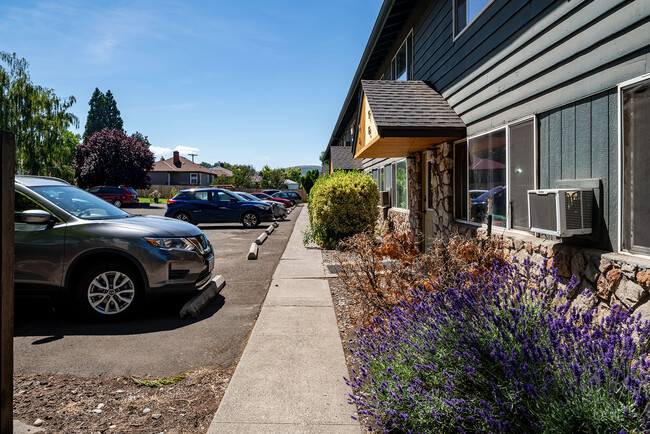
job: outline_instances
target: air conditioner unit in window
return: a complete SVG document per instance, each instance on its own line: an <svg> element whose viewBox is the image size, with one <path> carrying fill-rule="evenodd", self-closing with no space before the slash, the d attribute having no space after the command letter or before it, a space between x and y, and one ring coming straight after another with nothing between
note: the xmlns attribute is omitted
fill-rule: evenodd
<svg viewBox="0 0 650 434"><path fill-rule="evenodd" d="M379 205L383 207L390 207L391 205L390 195L390 191L380 191L380 203Z"/></svg>
<svg viewBox="0 0 650 434"><path fill-rule="evenodd" d="M582 188L558 188L560 189L528 190L528 210L530 231L538 233L560 237L569 237L575 235L592 233L592 212L594 200L594 190Z"/></svg>

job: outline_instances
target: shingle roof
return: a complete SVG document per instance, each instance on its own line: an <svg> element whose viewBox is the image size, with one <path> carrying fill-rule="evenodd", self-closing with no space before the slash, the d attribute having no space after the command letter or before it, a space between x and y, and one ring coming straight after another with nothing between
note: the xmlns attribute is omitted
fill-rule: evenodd
<svg viewBox="0 0 650 434"><path fill-rule="evenodd" d="M363 169L363 164L361 159L353 159L353 151L352 147L348 146L332 146L330 149L330 155L332 167L335 169L343 169L347 170L356 169Z"/></svg>
<svg viewBox="0 0 650 434"><path fill-rule="evenodd" d="M424 81L398 81L376 80L361 80L362 87L380 135L384 137L397 136L404 136L406 130L411 130L410 133L417 132L414 136L426 135L428 131L438 131L465 130L465 124L453 110L447 101Z"/></svg>
<svg viewBox="0 0 650 434"><path fill-rule="evenodd" d="M232 176L232 172L229 170L222 167L218 167L210 169L193 162L185 157L179 156L180 165L175 165L173 157L162 161L158 161L154 163L154 167L151 172L180 172L205 173L217 176L225 175L228 176Z"/></svg>

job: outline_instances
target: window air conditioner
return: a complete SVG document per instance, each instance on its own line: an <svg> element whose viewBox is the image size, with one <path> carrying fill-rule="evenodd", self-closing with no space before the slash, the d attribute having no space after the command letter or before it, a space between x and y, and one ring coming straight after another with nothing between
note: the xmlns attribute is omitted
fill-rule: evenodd
<svg viewBox="0 0 650 434"><path fill-rule="evenodd" d="M592 230L592 211L594 199L594 190L583 188L558 188L560 189L528 190L528 210L530 231L538 233L560 237L566 237L583 234L590 234Z"/></svg>
<svg viewBox="0 0 650 434"><path fill-rule="evenodd" d="M390 191L380 191L380 206L385 207L390 207L391 205L390 195Z"/></svg>

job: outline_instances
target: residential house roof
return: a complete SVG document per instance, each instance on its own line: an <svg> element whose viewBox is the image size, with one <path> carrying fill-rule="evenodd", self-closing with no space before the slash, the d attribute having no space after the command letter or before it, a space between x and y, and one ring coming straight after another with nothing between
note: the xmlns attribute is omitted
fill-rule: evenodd
<svg viewBox="0 0 650 434"><path fill-rule="evenodd" d="M455 112L444 98L424 81L405 81L361 80L362 87L380 136L385 137L416 137L439 136L452 136L459 133L463 135L465 131L465 124Z"/></svg>
<svg viewBox="0 0 650 434"><path fill-rule="evenodd" d="M193 162L185 157L179 156L176 163L174 162L175 156L162 161L158 161L154 163L154 166L151 172L174 172L179 173L186 172L210 174L216 176L232 176L232 172L229 170L222 167L218 167L210 169Z"/></svg>
<svg viewBox="0 0 650 434"><path fill-rule="evenodd" d="M363 169L363 165L362 160L353 158L353 151L352 147L348 146L332 146L330 149L331 167L334 169L341 169L348 170L359 169Z"/></svg>

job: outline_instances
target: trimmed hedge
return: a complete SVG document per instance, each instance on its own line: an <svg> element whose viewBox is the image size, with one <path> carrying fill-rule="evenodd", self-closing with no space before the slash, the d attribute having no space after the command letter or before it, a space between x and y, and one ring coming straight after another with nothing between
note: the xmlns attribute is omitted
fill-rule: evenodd
<svg viewBox="0 0 650 434"><path fill-rule="evenodd" d="M358 171L348 172L339 171L318 179L310 191L308 207L310 226L304 235L305 243L314 242L325 248L332 248L342 239L367 230L372 230L377 220L378 214L379 190L371 176Z"/></svg>

